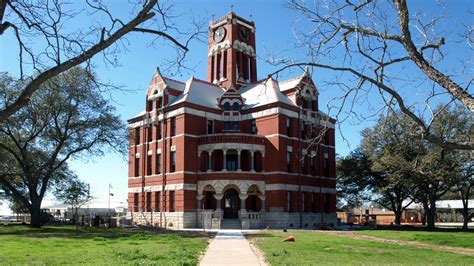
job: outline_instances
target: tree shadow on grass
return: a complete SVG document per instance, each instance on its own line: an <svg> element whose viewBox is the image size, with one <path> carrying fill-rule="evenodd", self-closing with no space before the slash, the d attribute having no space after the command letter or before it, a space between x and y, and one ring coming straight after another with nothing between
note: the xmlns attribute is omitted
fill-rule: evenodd
<svg viewBox="0 0 474 266"><path fill-rule="evenodd" d="M105 228L79 228L77 232L75 226L45 226L41 228L33 228L26 226L0 226L0 236L22 236L32 238L52 238L75 239L93 239L97 241L116 239L147 240L162 236L170 237L191 238L213 237L212 233L204 232L184 232L176 231L139 228L113 228L109 229Z"/></svg>
<svg viewBox="0 0 474 266"><path fill-rule="evenodd" d="M421 226L406 225L398 226L392 226L388 225L386 226L378 226L376 230L398 231L407 231L434 232L438 232L455 233L459 232L460 233L464 232L465 233L474 233L474 228L470 228L467 230L463 230L459 228L455 228L437 227L433 230L430 230L425 227Z"/></svg>

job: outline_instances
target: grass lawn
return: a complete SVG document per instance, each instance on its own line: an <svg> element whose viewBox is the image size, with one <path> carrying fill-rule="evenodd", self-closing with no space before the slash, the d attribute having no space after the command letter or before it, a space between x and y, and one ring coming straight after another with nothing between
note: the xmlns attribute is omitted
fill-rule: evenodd
<svg viewBox="0 0 474 266"><path fill-rule="evenodd" d="M458 247L470 248L474 249L474 231L464 232L458 230L442 229L438 229L438 231L412 231L390 230L378 230L362 231L356 232L360 234L382 238L391 239L406 240L411 241L415 241L439 245Z"/></svg>
<svg viewBox="0 0 474 266"><path fill-rule="evenodd" d="M126 264L167 265L197 265L199 257L205 249L207 244L207 238L203 236L171 232L159 232L143 231L136 229L99 229L93 228L81 229L79 235L75 235L75 228L71 226L49 226L39 229L34 229L24 226L0 226L0 265L37 264L45 265L70 264L84 264L107 265Z"/></svg>
<svg viewBox="0 0 474 266"><path fill-rule="evenodd" d="M365 265L369 264L374 265L466 265L474 265L474 257L465 255L460 255L442 251L423 249L386 243L380 243L363 240L358 240L342 237L324 234L313 231L289 231L286 233L279 231L270 231L248 236L256 238L256 243L267 259L273 265L332 265L336 264ZM291 235L297 240L294 242L281 242L281 240Z"/></svg>

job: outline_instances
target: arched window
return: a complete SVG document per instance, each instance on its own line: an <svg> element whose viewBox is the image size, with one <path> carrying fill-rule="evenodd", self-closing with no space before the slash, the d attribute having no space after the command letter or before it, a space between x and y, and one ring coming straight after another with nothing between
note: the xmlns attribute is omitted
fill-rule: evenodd
<svg viewBox="0 0 474 266"><path fill-rule="evenodd" d="M224 111L230 111L230 103L229 102L225 102L224 105Z"/></svg>
<svg viewBox="0 0 474 266"><path fill-rule="evenodd" d="M239 111L239 106L238 102L234 102L233 105L233 111Z"/></svg>

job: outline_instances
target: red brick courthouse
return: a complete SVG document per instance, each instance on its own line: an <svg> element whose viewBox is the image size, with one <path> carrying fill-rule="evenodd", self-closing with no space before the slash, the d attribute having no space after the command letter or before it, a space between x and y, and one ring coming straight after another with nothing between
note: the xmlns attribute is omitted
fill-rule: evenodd
<svg viewBox="0 0 474 266"><path fill-rule="evenodd" d="M322 223L329 224L336 221L334 120L318 110L318 92L309 74L305 72L301 76L285 81L277 81L272 78L257 80L255 23L237 16L232 12L209 25L209 38L207 80L202 80L192 77L186 81L178 81L162 76L159 70L154 74L146 94L146 107L144 111L128 121L130 133L128 194L129 216L135 223L174 228L213 227L271 228L292 227L311 227ZM320 135L320 141L315 142L315 137Z"/></svg>

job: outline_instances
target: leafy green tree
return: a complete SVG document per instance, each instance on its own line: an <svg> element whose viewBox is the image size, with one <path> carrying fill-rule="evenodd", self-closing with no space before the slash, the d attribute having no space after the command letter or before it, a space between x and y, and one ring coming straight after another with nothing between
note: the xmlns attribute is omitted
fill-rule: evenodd
<svg viewBox="0 0 474 266"><path fill-rule="evenodd" d="M86 183L76 178L72 178L69 182L63 184L57 187L54 194L56 198L66 204L71 205L71 207L74 212L74 222L76 226L76 231L78 228L78 209L84 204L91 199L90 194L89 188L89 184Z"/></svg>
<svg viewBox="0 0 474 266"><path fill-rule="evenodd" d="M381 117L373 128L365 129L362 133L363 139L361 147L362 151L369 157L372 163L370 170L378 174L376 178L372 180L371 185L373 192L378 196L376 200L380 205L394 212L395 216L395 224L400 225L402 213L412 202L412 194L411 179L414 175L413 166L417 157L417 145L421 145L420 141L415 139L410 133L414 128L412 123L408 120L404 119L402 114L392 113L385 117Z"/></svg>
<svg viewBox="0 0 474 266"><path fill-rule="evenodd" d="M336 163L337 181L336 190L337 188L338 207L341 209L351 209L361 207L364 201L368 201L372 200L372 185L373 181L376 177L377 173L372 172L371 168L372 164L370 160L360 149L356 149L349 154L348 156L338 159Z"/></svg>
<svg viewBox="0 0 474 266"><path fill-rule="evenodd" d="M0 164L0 187L8 194L23 204L28 210L31 216L31 226L40 227L41 203L46 193L52 187L67 181L71 174L66 162L74 158L78 159L84 156L102 155L105 150L125 152L126 138L125 127L119 117L113 114L114 109L101 94L93 73L81 68L73 68L68 71L45 82L42 89L33 94L28 105L11 116L0 125L0 153L2 157ZM8 105L10 101L15 101L18 92L15 88L23 85L15 83L7 74L0 74L0 104Z"/></svg>
<svg viewBox="0 0 474 266"><path fill-rule="evenodd" d="M438 200L457 184L467 182L473 177L469 173L472 169L472 151L457 150L453 150L443 146L439 146L430 142L424 141L419 151L419 155L414 166L414 170L416 174L413 179L415 191L415 197L423 206L426 218L428 229L435 229L436 207L436 201ZM434 111L437 115L432 123L432 132L442 139L449 141L465 141L469 136L469 131L472 130L473 122L472 115L464 109L459 107L453 108L448 108L438 107Z"/></svg>

